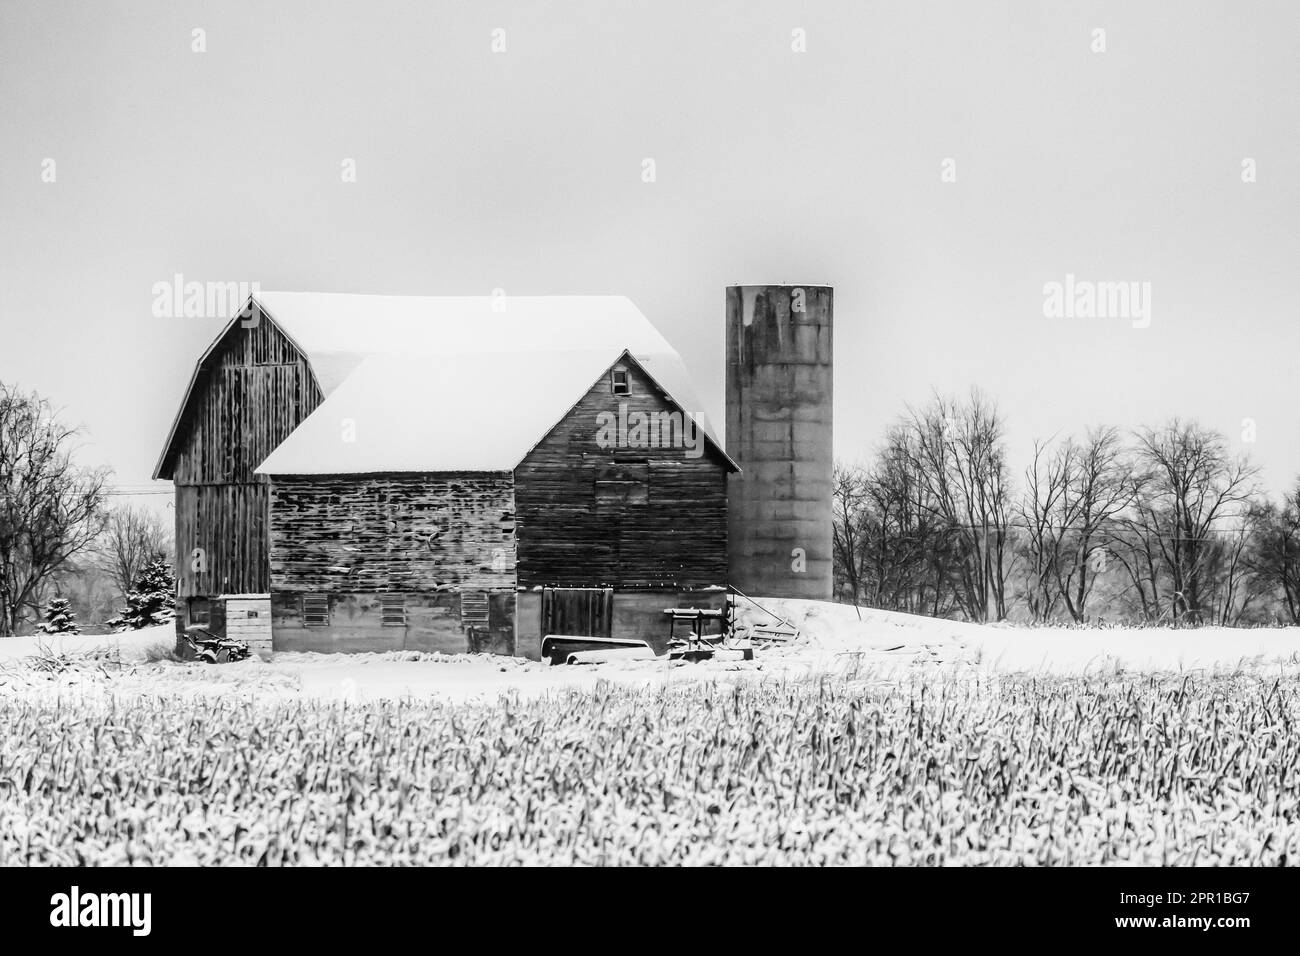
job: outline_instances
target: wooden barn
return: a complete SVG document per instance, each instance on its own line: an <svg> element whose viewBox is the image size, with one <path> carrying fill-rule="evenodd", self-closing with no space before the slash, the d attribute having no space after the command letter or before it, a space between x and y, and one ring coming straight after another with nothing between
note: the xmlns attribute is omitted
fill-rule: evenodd
<svg viewBox="0 0 1300 956"><path fill-rule="evenodd" d="M175 481L179 629L193 623L251 640L261 650L478 650L537 657L544 634L638 637L660 643L667 633L663 609L676 605L722 608L727 586L727 476L736 470L701 415L681 359L629 300L620 297L440 298L260 293L246 316L234 318L199 361L155 474Z"/></svg>

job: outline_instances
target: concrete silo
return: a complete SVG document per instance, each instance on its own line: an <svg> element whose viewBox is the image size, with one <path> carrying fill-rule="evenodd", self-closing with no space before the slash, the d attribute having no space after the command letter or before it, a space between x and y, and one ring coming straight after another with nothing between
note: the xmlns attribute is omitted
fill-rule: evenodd
<svg viewBox="0 0 1300 956"><path fill-rule="evenodd" d="M726 450L742 470L729 478L728 525L729 572L731 584L748 595L827 600L832 597L832 333L833 289L827 286L767 285L728 287L726 297Z"/></svg>

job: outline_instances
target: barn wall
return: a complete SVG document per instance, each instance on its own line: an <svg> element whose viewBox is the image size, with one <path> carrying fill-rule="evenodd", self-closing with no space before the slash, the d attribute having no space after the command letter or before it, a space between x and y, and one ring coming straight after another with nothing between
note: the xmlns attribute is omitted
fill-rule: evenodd
<svg viewBox="0 0 1300 956"><path fill-rule="evenodd" d="M329 626L306 626L302 614L302 592L274 591L271 598L273 651L353 652L406 651L438 652L447 654L478 653L514 654L515 594L498 590L489 594L489 620L487 629L470 632L461 623L460 593L455 591L405 593L406 627L384 626L379 596L372 593L329 593Z"/></svg>
<svg viewBox="0 0 1300 956"><path fill-rule="evenodd" d="M269 589L266 524L269 487L265 484L208 484L190 486L178 485L175 489L175 525L178 571L178 595L183 600L193 596L214 596L224 593L267 593ZM201 563L192 556L195 549L203 550Z"/></svg>
<svg viewBox="0 0 1300 956"><path fill-rule="evenodd" d="M607 376L591 388L565 419L515 469L515 494L519 526L519 585L524 588L539 586L587 586L688 588L727 584L727 471L723 459L709 446L700 457L690 457L684 447L648 447L644 441L631 447L602 447L599 441L601 412L618 416L623 403L629 420L634 412L656 415L677 410L635 365L630 365L631 395L613 395ZM622 504L598 499L597 480L606 487L644 488L644 495L633 492Z"/></svg>
<svg viewBox="0 0 1300 956"><path fill-rule="evenodd" d="M179 484L262 483L265 479L253 472L318 404L315 386L304 364L249 367L225 367L211 370L196 401L189 434L177 453L172 479Z"/></svg>
<svg viewBox="0 0 1300 956"><path fill-rule="evenodd" d="M275 477L271 486L271 582L274 649L353 652L395 650L515 653L515 526L513 480L510 474L439 473L414 475ZM490 605L488 627L468 630L461 617L461 594L486 591ZM303 619L302 602L304 593L329 594L329 624L308 626ZM406 626L384 625L379 594L402 594L406 610Z"/></svg>
<svg viewBox="0 0 1300 956"><path fill-rule="evenodd" d="M176 484L175 518L178 596L183 604L192 596L214 597L222 593L268 593L269 585L267 522L268 490L266 479L253 473L262 460L318 405L322 397L305 358L272 322L264 318L251 325L236 323L199 372L189 402L180 417L170 456L160 473ZM202 549L202 561L194 560L195 549ZM188 622L179 614L178 629Z"/></svg>
<svg viewBox="0 0 1300 956"><path fill-rule="evenodd" d="M271 590L276 591L333 591L350 593L419 592L458 589L486 591L515 588L515 509L512 478L509 474L441 473L408 475L275 477L271 490Z"/></svg>

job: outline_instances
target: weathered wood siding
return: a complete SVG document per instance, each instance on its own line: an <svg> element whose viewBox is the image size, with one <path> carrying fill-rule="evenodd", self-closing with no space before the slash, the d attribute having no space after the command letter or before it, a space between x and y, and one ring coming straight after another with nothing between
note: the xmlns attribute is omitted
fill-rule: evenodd
<svg viewBox="0 0 1300 956"><path fill-rule="evenodd" d="M322 396L304 356L270 320L262 318L254 324L236 323L200 370L186 408L182 410L171 454L161 473L176 483L176 532L178 597L184 598L230 593L268 593L269 585L267 522L268 487L266 480L252 471L320 403ZM194 549L203 549L202 561L194 560Z"/></svg>
<svg viewBox="0 0 1300 956"><path fill-rule="evenodd" d="M241 484L178 485L175 489L175 529L177 546L178 594L184 599L194 596L214 596L224 593L269 593L266 522L269 485L259 483ZM194 556L195 549L202 549L201 560Z"/></svg>
<svg viewBox="0 0 1300 956"><path fill-rule="evenodd" d="M379 476L345 476L275 477L271 487L271 590L291 592L329 591L353 594L384 592L418 593L446 590L513 590L515 586L516 525L512 475L508 474L435 473Z"/></svg>
<svg viewBox="0 0 1300 956"><path fill-rule="evenodd" d="M690 588L727 584L727 470L724 460L709 446L694 459L681 447L600 447L600 413L620 414L620 403L626 403L629 417L633 411L656 415L677 410L636 366L630 366L631 395L613 395L607 377L598 382L515 470L515 496L519 525L519 587L589 586Z"/></svg>
<svg viewBox="0 0 1300 956"><path fill-rule="evenodd" d="M379 595L328 592L328 626L306 626L302 613L302 593L277 591L272 593L273 651L364 652L406 650L452 654L471 653L515 654L515 593L508 591L489 592L489 627L472 633L461 624L460 592L448 591L403 594L406 623L404 627L384 626Z"/></svg>

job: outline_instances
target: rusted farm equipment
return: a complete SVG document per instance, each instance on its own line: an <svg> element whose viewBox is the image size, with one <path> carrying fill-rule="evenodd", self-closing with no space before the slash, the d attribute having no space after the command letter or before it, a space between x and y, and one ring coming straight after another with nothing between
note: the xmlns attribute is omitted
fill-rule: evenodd
<svg viewBox="0 0 1300 956"><path fill-rule="evenodd" d="M665 608L663 612L668 618L668 655L670 659L694 662L711 659L727 640L730 632L728 611L722 609L690 608ZM745 648L743 658L752 659L752 649ZM686 633L679 635L679 629L684 629ZM717 629L710 634L713 625Z"/></svg>
<svg viewBox="0 0 1300 956"><path fill-rule="evenodd" d="M182 632L183 639L194 659L212 663L227 663L247 659L252 655L248 644L228 638L216 635L199 626L190 626Z"/></svg>
<svg viewBox="0 0 1300 956"><path fill-rule="evenodd" d="M619 659L645 659L664 658L694 662L713 659L719 656L752 661L754 646L780 646L796 641L800 637L798 628L746 595L733 589L724 608L672 607L662 609L668 624L667 638L662 643L639 639L556 634L543 636L540 655L554 664L597 663ZM737 597L748 601L770 615L772 621L738 628L735 623L735 605Z"/></svg>

